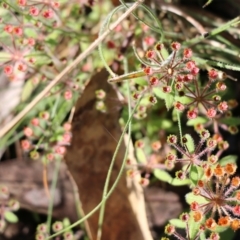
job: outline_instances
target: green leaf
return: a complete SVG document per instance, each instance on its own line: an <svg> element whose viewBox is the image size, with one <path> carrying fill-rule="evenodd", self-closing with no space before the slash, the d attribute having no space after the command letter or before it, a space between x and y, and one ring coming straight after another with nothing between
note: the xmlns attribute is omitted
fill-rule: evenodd
<svg viewBox="0 0 240 240"><path fill-rule="evenodd" d="M4 213L4 217L7 221L11 223L15 223L18 222L18 218L13 212L7 211L5 212Z"/></svg>
<svg viewBox="0 0 240 240"><path fill-rule="evenodd" d="M146 163L147 161L146 157L142 148L136 148L136 154L137 158L140 163Z"/></svg>
<svg viewBox="0 0 240 240"><path fill-rule="evenodd" d="M169 183L173 186L178 186L189 185L191 183L190 179L186 179L182 180L175 178Z"/></svg>
<svg viewBox="0 0 240 240"><path fill-rule="evenodd" d="M195 239L195 238L199 231L199 228L201 224L201 222L195 222L193 216L193 212L190 213L190 218L188 223L189 225L188 230L189 228L189 239Z"/></svg>
<svg viewBox="0 0 240 240"><path fill-rule="evenodd" d="M170 223L171 224L177 228L186 228L186 223L179 219L173 219L169 220Z"/></svg>
<svg viewBox="0 0 240 240"><path fill-rule="evenodd" d="M186 201L189 205L193 202L195 201L199 203L197 204L204 204L209 202L203 197L194 195L191 191L189 194L188 192L185 196Z"/></svg>
<svg viewBox="0 0 240 240"><path fill-rule="evenodd" d="M236 155L230 155L226 156L219 160L219 164L222 166L224 166L229 163L236 163L238 156Z"/></svg>
<svg viewBox="0 0 240 240"><path fill-rule="evenodd" d="M173 105L174 99L173 95L171 94L166 94L165 102L167 110L170 110Z"/></svg>
<svg viewBox="0 0 240 240"><path fill-rule="evenodd" d="M189 176L194 185L196 185L198 180L200 179L199 176L197 166L191 165L190 169Z"/></svg>
<svg viewBox="0 0 240 240"><path fill-rule="evenodd" d="M153 172L155 177L160 180L166 182L170 183L172 182L172 178L170 174L167 172L163 170L157 169L156 168Z"/></svg>
<svg viewBox="0 0 240 240"><path fill-rule="evenodd" d="M21 101L24 102L31 96L34 89L34 85L31 79L27 81L24 86L21 94Z"/></svg>
<svg viewBox="0 0 240 240"><path fill-rule="evenodd" d="M196 117L198 118L188 120L187 122L187 126L193 126L199 124L203 124L207 122L207 119L203 117Z"/></svg>
<svg viewBox="0 0 240 240"><path fill-rule="evenodd" d="M187 142L186 140L186 144L185 142L184 144L187 148L190 153L193 153L195 149L194 141L190 134L186 134L182 137L186 138Z"/></svg>
<svg viewBox="0 0 240 240"><path fill-rule="evenodd" d="M240 125L240 118L236 117L230 117L228 118L220 119L219 122L229 125Z"/></svg>
<svg viewBox="0 0 240 240"><path fill-rule="evenodd" d="M233 230L228 227L226 230L226 231L219 232L220 234L220 239L226 239L230 240L234 239L235 233Z"/></svg>

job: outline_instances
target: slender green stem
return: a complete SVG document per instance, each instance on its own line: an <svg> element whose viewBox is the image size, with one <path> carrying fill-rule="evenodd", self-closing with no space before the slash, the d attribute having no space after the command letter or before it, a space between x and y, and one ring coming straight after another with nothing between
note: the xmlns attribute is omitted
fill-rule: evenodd
<svg viewBox="0 0 240 240"><path fill-rule="evenodd" d="M124 168L124 164L123 164L116 179L111 188L107 194L95 208L84 217L73 224L54 234L48 237L46 240L51 239L69 230L83 222L91 216L97 211L99 210L99 209L105 202L110 196L115 189L122 175ZM140 98L139 98L126 124L120 138L114 154L115 155L117 154L124 138L125 133L129 130L129 124L130 124L134 114L141 101L142 97ZM127 158L127 154L125 154L124 162L125 162Z"/></svg>
<svg viewBox="0 0 240 240"><path fill-rule="evenodd" d="M106 197L110 180L111 175L112 171L115 161L117 154L116 150L111 161L110 167L109 167L107 176L104 187L102 200ZM98 225L97 240L100 240L102 235L102 225L104 220L104 216L105 206L106 200L102 205L100 209L100 211ZM130 117L131 115L131 94L130 90L129 83L127 83L128 89L128 111ZM128 153L129 143L128 144L125 153L124 159L122 165L123 166L125 166L125 162L128 155ZM124 58L124 72L127 73L128 71L128 67L126 58ZM129 141L130 143L131 135L131 123L130 121L128 127ZM122 167L121 168L122 170Z"/></svg>
<svg viewBox="0 0 240 240"><path fill-rule="evenodd" d="M233 26L238 24L240 21L240 16L237 17L230 21L224 24L219 27L214 29L208 33L207 34L206 36L201 36L188 40L183 43L183 45L187 46L196 44L207 38L209 38L218 34L224 31Z"/></svg>
<svg viewBox="0 0 240 240"><path fill-rule="evenodd" d="M51 186L50 199L48 207L48 211L47 224L47 228L49 233L50 233L51 227L52 216L53 206L55 192L57 184L58 178L59 173L61 164L61 157L59 160L58 157L56 160L56 164L53 175L53 178Z"/></svg>
<svg viewBox="0 0 240 240"><path fill-rule="evenodd" d="M180 112L178 111L177 110L177 115L178 125L180 138L181 144L183 144L182 141L182 133L181 120Z"/></svg>

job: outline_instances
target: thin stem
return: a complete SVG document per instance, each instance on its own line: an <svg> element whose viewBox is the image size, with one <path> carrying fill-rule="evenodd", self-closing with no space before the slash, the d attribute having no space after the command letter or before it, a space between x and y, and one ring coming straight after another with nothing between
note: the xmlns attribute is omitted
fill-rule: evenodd
<svg viewBox="0 0 240 240"><path fill-rule="evenodd" d="M111 175L112 171L115 161L118 152L116 151L115 150L111 163L109 167L107 176L104 187L102 200L106 197L110 180ZM98 225L97 240L100 240L102 235L102 226L104 218L105 205L106 201L102 204L100 211ZM131 115L131 94L129 84L128 82L128 111L130 117ZM128 71L127 61L125 57L124 59L124 72L127 73ZM125 159L127 158L128 152L128 145L127 147L122 165L123 166L125 166ZM128 135L129 133L129 142L131 138L130 133L131 135L131 122L129 122Z"/></svg>
<svg viewBox="0 0 240 240"><path fill-rule="evenodd" d="M55 192L58 178L58 176L61 164L61 157L60 159L56 159L56 165L54 170L52 183L51 186L51 193L48 207L48 211L47 224L48 233L50 233L51 227L52 216L53 206Z"/></svg>
<svg viewBox="0 0 240 240"><path fill-rule="evenodd" d="M38 94L34 100L30 103L16 116L7 124L0 130L0 138L2 138L6 133L10 131L10 129L25 117L25 115L31 111L39 101L43 99L50 90L58 83L59 83L62 78L69 73L81 62L95 49L96 49L99 44L108 36L110 32L135 10L144 0L138 0L138 1L134 3L131 7L128 8L126 12L119 17L104 33L100 36L82 53L69 65L50 82L43 91Z"/></svg>
<svg viewBox="0 0 240 240"><path fill-rule="evenodd" d="M95 208L84 217L73 224L52 235L46 238L46 240L51 239L69 230L83 222L91 216L97 211L99 210L99 209L105 202L110 196L115 189L122 175L124 168L125 163L127 158L127 152L126 150L124 160L118 175L116 179L111 188L107 194ZM114 155L118 153L120 146L124 138L125 133L129 130L129 124L130 124L134 114L142 99L142 98L143 97L139 98L126 124L122 133L115 151Z"/></svg>

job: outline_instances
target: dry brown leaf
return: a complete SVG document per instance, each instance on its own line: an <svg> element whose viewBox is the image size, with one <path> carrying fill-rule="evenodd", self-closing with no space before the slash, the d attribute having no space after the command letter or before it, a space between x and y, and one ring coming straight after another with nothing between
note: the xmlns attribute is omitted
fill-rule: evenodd
<svg viewBox="0 0 240 240"><path fill-rule="evenodd" d="M105 181L110 163L117 144L113 137L118 140L121 134L121 130L118 122L119 112L115 110L119 107L120 103L115 92L110 84L107 83L108 73L104 70L100 70L90 81L86 87L83 94L76 104L76 111L73 120L73 125L72 129L73 137L71 145L68 149L66 156L66 162L71 173L79 189L83 209L85 213L89 213L92 209L98 205L101 200ZM105 216L103 226L102 240L117 240L121 239L132 240L142 240L151 239L150 234L144 232L147 227L143 230L142 225L137 218L134 212L138 207L137 202L134 210L128 198L132 191L138 190L131 190L127 188L126 179L125 174L121 179L117 187L106 203ZM95 91L102 88L107 94L105 102L108 110L107 113L102 113L95 108ZM125 148L122 144L114 166L110 182L111 187L118 174L124 157ZM99 211L88 219L93 239L95 240L97 232ZM142 192L138 192L137 195L142 197ZM142 205L139 205L139 211L142 211Z"/></svg>

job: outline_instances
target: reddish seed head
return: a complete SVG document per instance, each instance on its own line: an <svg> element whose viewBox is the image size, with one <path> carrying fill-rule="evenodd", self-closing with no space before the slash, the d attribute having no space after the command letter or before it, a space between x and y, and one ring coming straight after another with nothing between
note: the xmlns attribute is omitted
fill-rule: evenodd
<svg viewBox="0 0 240 240"><path fill-rule="evenodd" d="M218 143L218 148L221 150L225 150L229 148L229 143L226 141L222 141Z"/></svg>
<svg viewBox="0 0 240 240"><path fill-rule="evenodd" d="M209 240L220 240L220 237L218 233L211 233Z"/></svg>
<svg viewBox="0 0 240 240"><path fill-rule="evenodd" d="M209 78L213 80L217 79L218 77L218 71L214 70L216 69L211 69L208 73Z"/></svg>
<svg viewBox="0 0 240 240"><path fill-rule="evenodd" d="M214 175L218 178L219 178L223 177L225 173L224 168L219 165L218 165L214 168L213 172L214 170Z"/></svg>
<svg viewBox="0 0 240 240"><path fill-rule="evenodd" d="M240 216L240 206L238 205L233 208L233 213L238 216Z"/></svg>
<svg viewBox="0 0 240 240"><path fill-rule="evenodd" d="M181 44L177 42L173 42L171 45L171 46L173 50L177 51L181 48Z"/></svg>
<svg viewBox="0 0 240 240"><path fill-rule="evenodd" d="M232 163L229 163L224 166L225 171L228 175L232 175L236 172L237 166L236 165Z"/></svg>
<svg viewBox="0 0 240 240"><path fill-rule="evenodd" d="M193 214L193 218L195 222L200 222L202 220L203 216L202 212L198 211L195 211Z"/></svg>
<svg viewBox="0 0 240 240"><path fill-rule="evenodd" d="M184 84L181 82L177 82L175 85L175 89L178 91L182 91L184 88Z"/></svg>
<svg viewBox="0 0 240 240"><path fill-rule="evenodd" d="M161 43L157 43L155 46L155 48L157 51L161 51L164 47L165 46Z"/></svg>
<svg viewBox="0 0 240 240"><path fill-rule="evenodd" d="M22 149L26 151L30 150L31 146L31 145L30 141L29 141L25 139L26 140L22 140L21 143L21 145Z"/></svg>
<svg viewBox="0 0 240 240"><path fill-rule="evenodd" d="M114 49L115 47L115 43L112 41L108 41L107 44L107 48L110 49Z"/></svg>
<svg viewBox="0 0 240 240"><path fill-rule="evenodd" d="M48 9L44 11L43 10L42 16L47 19L49 19L53 18L54 13L53 10L49 9Z"/></svg>
<svg viewBox="0 0 240 240"><path fill-rule="evenodd" d="M24 130L24 135L27 137L31 137L33 134L33 130L29 127L25 127Z"/></svg>
<svg viewBox="0 0 240 240"><path fill-rule="evenodd" d="M163 86L162 89L163 92L166 93L170 93L171 91L171 86Z"/></svg>
<svg viewBox="0 0 240 240"><path fill-rule="evenodd" d="M168 224L165 228L165 234L170 235L172 235L175 231L175 227L172 225Z"/></svg>
<svg viewBox="0 0 240 240"><path fill-rule="evenodd" d="M197 196L198 195L202 192L200 191L199 187L196 187L192 189L193 194Z"/></svg>
<svg viewBox="0 0 240 240"><path fill-rule="evenodd" d="M191 203L190 206L190 207L192 211L196 211L199 210L199 204L195 201Z"/></svg>
<svg viewBox="0 0 240 240"><path fill-rule="evenodd" d="M215 164L218 160L218 156L216 155L212 155L208 157L208 162L212 164Z"/></svg>
<svg viewBox="0 0 240 240"><path fill-rule="evenodd" d="M186 83L188 83L192 81L193 79L193 75L191 74L188 74L184 75L184 77L183 81Z"/></svg>
<svg viewBox="0 0 240 240"><path fill-rule="evenodd" d="M156 97L152 96L149 97L149 102L152 104L156 104L157 102L157 101Z"/></svg>
<svg viewBox="0 0 240 240"><path fill-rule="evenodd" d="M220 112L223 112L228 110L228 105L226 101L222 101L224 102L220 102L217 107Z"/></svg>
<svg viewBox="0 0 240 240"><path fill-rule="evenodd" d="M233 219L231 223L231 228L235 231L239 229L240 227L240 220L238 219Z"/></svg>
<svg viewBox="0 0 240 240"><path fill-rule="evenodd" d="M151 77L149 81L151 86L155 86L158 85L159 81L158 78L153 76L154 77Z"/></svg>
<svg viewBox="0 0 240 240"><path fill-rule="evenodd" d="M143 70L146 75L152 75L153 73L153 71L151 67L145 67Z"/></svg>
<svg viewBox="0 0 240 240"><path fill-rule="evenodd" d="M184 111L185 107L182 103L178 102L175 102L174 105L175 109L177 109L179 111Z"/></svg>
<svg viewBox="0 0 240 240"><path fill-rule="evenodd" d="M39 9L36 7L32 6L31 8L30 6L29 13L31 16L38 16L39 14Z"/></svg>
<svg viewBox="0 0 240 240"><path fill-rule="evenodd" d="M232 177L231 184L232 186L236 188L240 186L240 178L238 177L234 177L233 179Z"/></svg>
<svg viewBox="0 0 240 240"><path fill-rule="evenodd" d="M229 216L224 216L226 217L220 217L218 220L218 225L221 226L226 227L230 225L231 220Z"/></svg>
<svg viewBox="0 0 240 240"><path fill-rule="evenodd" d="M182 213L180 216L180 220L184 221L182 222L187 222L189 219L189 214L187 213Z"/></svg>
<svg viewBox="0 0 240 240"><path fill-rule="evenodd" d="M176 174L176 178L181 179L179 180L184 180L186 178L186 174L184 172L180 170L181 171L177 171Z"/></svg>
<svg viewBox="0 0 240 240"><path fill-rule="evenodd" d="M216 89L219 91L225 91L227 87L225 83L221 82L218 82L216 85Z"/></svg>
<svg viewBox="0 0 240 240"><path fill-rule="evenodd" d="M64 96L65 100L69 100L72 99L72 92L70 90L66 90L64 93Z"/></svg>
<svg viewBox="0 0 240 240"><path fill-rule="evenodd" d="M184 48L183 54L184 58L191 58L192 56L192 50L190 48L186 48L185 50Z"/></svg>
<svg viewBox="0 0 240 240"><path fill-rule="evenodd" d="M211 109L208 109L206 114L208 118L214 118L216 116L217 112L214 108L209 108Z"/></svg>
<svg viewBox="0 0 240 240"><path fill-rule="evenodd" d="M161 144L160 141L156 141L152 143L151 146L153 150L153 151L157 151L161 148Z"/></svg>
<svg viewBox="0 0 240 240"><path fill-rule="evenodd" d="M7 65L5 66L4 66L3 70L6 75L9 76L12 74L13 74L13 69L12 65Z"/></svg>
<svg viewBox="0 0 240 240"><path fill-rule="evenodd" d="M176 159L176 155L172 153L168 153L168 156L167 154L166 160L171 161L175 161Z"/></svg>
<svg viewBox="0 0 240 240"><path fill-rule="evenodd" d="M189 70L191 70L196 67L195 62L194 61L190 61L186 63L186 68Z"/></svg>
<svg viewBox="0 0 240 240"><path fill-rule="evenodd" d="M170 135L170 137L169 135L167 139L168 143L172 144L176 144L177 142L177 136L173 135Z"/></svg>
<svg viewBox="0 0 240 240"><path fill-rule="evenodd" d="M152 59L155 57L155 52L153 50L149 50L149 52L148 50L145 56L147 57L145 58Z"/></svg>
<svg viewBox="0 0 240 240"><path fill-rule="evenodd" d="M193 110L189 110L187 113L187 118L190 119L195 119L198 115L197 109L191 109Z"/></svg>
<svg viewBox="0 0 240 240"><path fill-rule="evenodd" d="M210 218L206 220L205 224L206 228L211 229L209 230L214 230L215 229L217 225L214 219L212 218Z"/></svg>
<svg viewBox="0 0 240 240"><path fill-rule="evenodd" d="M197 67L193 67L195 68L191 69L191 74L194 76L196 76L199 72L200 69Z"/></svg>

